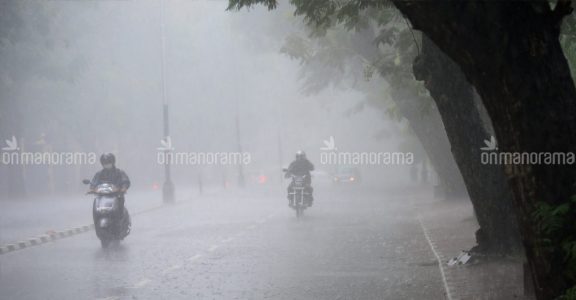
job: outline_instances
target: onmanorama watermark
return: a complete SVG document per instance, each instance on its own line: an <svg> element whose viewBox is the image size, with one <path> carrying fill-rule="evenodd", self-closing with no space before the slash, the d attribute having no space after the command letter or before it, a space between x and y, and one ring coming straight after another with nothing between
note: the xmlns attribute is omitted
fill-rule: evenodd
<svg viewBox="0 0 576 300"><path fill-rule="evenodd" d="M486 146L479 148L482 150L481 155L481 164L506 165L571 165L576 163L576 153L572 152L502 152L498 151L497 142L494 136L491 136L490 140L485 140L484 142Z"/></svg>
<svg viewBox="0 0 576 300"><path fill-rule="evenodd" d="M96 153L90 152L29 152L12 151L8 152L2 152L0 158L0 163L4 165L82 165L95 164L97 161L97 157Z"/></svg>
<svg viewBox="0 0 576 300"><path fill-rule="evenodd" d="M157 164L185 165L248 165L251 161L251 157L250 153L244 152L167 152L157 152Z"/></svg>
<svg viewBox="0 0 576 300"><path fill-rule="evenodd" d="M573 152L543 152L539 153L519 152L506 152L490 151L490 152L481 152L481 164L488 164L509 165L513 164L518 165L557 165L576 164L576 154Z"/></svg>
<svg viewBox="0 0 576 300"><path fill-rule="evenodd" d="M343 165L412 165L414 162L414 156L412 152L344 152L333 151L329 152L321 152L320 157L320 163L326 165L326 164Z"/></svg>

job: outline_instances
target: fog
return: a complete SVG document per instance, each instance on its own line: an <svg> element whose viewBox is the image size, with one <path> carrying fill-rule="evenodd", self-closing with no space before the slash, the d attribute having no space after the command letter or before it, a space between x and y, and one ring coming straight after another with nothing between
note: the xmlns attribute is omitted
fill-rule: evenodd
<svg viewBox="0 0 576 300"><path fill-rule="evenodd" d="M15 136L29 149L41 138L55 150L63 151L112 152L118 156L118 165L132 176L134 187L145 188L162 182L163 165L158 163L157 150L163 137L162 104L162 54L165 58L165 90L169 106L171 143L176 152L239 152L239 147L251 157L245 172L267 172L269 176L288 165L297 150L304 150L312 160L318 161L323 142L333 136L341 151L398 151L404 125L394 122L374 109L366 108L356 113L349 113L366 97L356 90L335 86L314 95L305 95L298 62L279 52L288 33L304 31L298 18L291 15L287 7L270 12L260 7L249 11L229 12L225 1L169 1L165 4L164 33L163 38L159 1L51 1L42 3L23 2L22 24L18 31L20 42L2 48L3 64L23 74L19 78L11 72L4 72L4 84L10 88L2 90L2 105L7 112L16 111L17 122L4 127L5 139ZM187 165L174 167L174 179L179 186L196 183L199 172L204 172L208 182L221 182L221 177L233 177L231 167ZM59 166L54 166L55 177L64 176L79 180L78 175L89 177L98 169L98 164L83 167L72 175ZM32 181L27 187L29 193L45 192L33 190L44 183ZM73 180L66 180L66 186L51 187L52 192L69 188ZM44 172L42 166L30 166ZM162 38L166 52L162 53ZM20 63L29 65L24 70Z"/></svg>
<svg viewBox="0 0 576 300"><path fill-rule="evenodd" d="M374 66L361 56L362 44L350 37L353 47L342 44L333 51L347 63L341 65L320 54L327 41L302 43L313 63L305 62L286 50L296 37L315 39L304 19L285 1L272 11L261 6L227 11L228 1L202 0L64 1L5 0L0 5L0 137L3 149L0 164L0 204L6 204L0 215L0 299L204 299L426 299L453 299L444 275L446 259L474 246L478 224L466 193L445 201L436 168L419 140L424 136L442 154L434 156L436 162L445 162L456 170L457 183L461 183L438 110L420 83L400 84L405 95L392 88L391 76L365 74ZM115 167L125 171L131 183L124 202L132 218L113 221L129 237L116 232L111 244L103 236L103 218L98 217L101 194L94 174L102 170L100 156L105 153L116 155ZM294 204L286 190L297 183L297 175L283 172L295 159L300 150L316 168L312 172L313 204ZM409 121L401 104L411 102L414 94L425 100L410 108L418 113ZM406 59L397 53L392 64L399 69L414 58L412 51ZM166 193L168 172L174 187L174 197ZM447 235L459 241L434 246ZM377 51L390 52L390 47L376 47ZM82 179L92 180L92 186L83 185ZM511 272L521 272L515 262Z"/></svg>

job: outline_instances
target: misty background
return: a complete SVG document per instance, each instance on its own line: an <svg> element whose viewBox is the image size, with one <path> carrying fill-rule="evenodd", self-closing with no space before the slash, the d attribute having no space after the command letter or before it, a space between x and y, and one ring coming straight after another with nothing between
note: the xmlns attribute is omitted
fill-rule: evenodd
<svg viewBox="0 0 576 300"><path fill-rule="evenodd" d="M280 168L289 164L296 150L304 150L320 172L332 172L335 166L322 166L319 160L322 143L332 135L339 150L373 152L410 151L421 153L420 146L403 121L391 120L386 114L361 104L366 95L343 84L315 93L303 93L301 65L280 51L289 34L304 31L302 21L287 6L270 12L261 7L239 12L226 11L227 1L196 1L170 0L164 2L165 77L167 98L170 104L171 139L175 152L236 152L240 149L250 154L251 162L242 168L248 184L256 184L255 176L266 175L269 184L278 184L281 174ZM17 1L18 10L3 28L0 58L0 137L3 141L15 136L22 151L39 152L61 152L116 153L118 167L127 171L135 189L159 189L163 181L163 166L156 161L162 135L162 41L160 1L148 1ZM45 194L77 193L82 190L81 179L90 178L101 166L98 161L93 165L0 165L0 196L7 198ZM205 185L233 185L237 183L238 166L178 165L173 168L175 187ZM377 183L406 181L409 176L409 166L363 166L364 178ZM11 13L11 6L3 3L5 15Z"/></svg>

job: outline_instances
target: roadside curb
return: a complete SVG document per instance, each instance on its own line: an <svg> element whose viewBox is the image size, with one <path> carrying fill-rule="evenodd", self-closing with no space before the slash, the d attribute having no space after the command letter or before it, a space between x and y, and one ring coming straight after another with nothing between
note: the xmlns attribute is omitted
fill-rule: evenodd
<svg viewBox="0 0 576 300"><path fill-rule="evenodd" d="M87 225L76 227L61 231L53 231L46 234L13 243L0 246L0 255L31 247L36 246L57 240L75 235L92 230L94 227L93 223L89 225Z"/></svg>
<svg viewBox="0 0 576 300"><path fill-rule="evenodd" d="M478 228L474 221L469 221L470 217L474 215L470 204L457 205L432 203L434 208L430 205L420 207L417 216L429 244L437 259L446 290L446 298L450 300L479 299L515 299L532 300L533 298L524 294L524 285L522 264L514 257L494 259L484 259L479 263L455 263L450 265L450 259L455 259L457 255L470 248L476 244L474 233Z"/></svg>
<svg viewBox="0 0 576 300"><path fill-rule="evenodd" d="M48 243L49 242L53 242L57 240L77 235L86 232L90 231L94 229L94 224L86 225L75 227L60 231L50 231L45 234L41 235L31 238L16 242L10 243L11 244L0 245L0 256L5 254ZM133 214L134 216L150 212L166 207L166 205L162 205L143 210Z"/></svg>
<svg viewBox="0 0 576 300"><path fill-rule="evenodd" d="M8 244L0 245L0 255L2 255L24 249L44 244L65 238L77 235L94 229L94 224L90 224L59 231L50 231L45 234L39 236ZM160 205L145 209L131 214L132 216L136 216L158 210L164 208L182 204L187 203L187 201L181 201L173 203Z"/></svg>
<svg viewBox="0 0 576 300"><path fill-rule="evenodd" d="M445 293L447 300L452 300L454 299L453 295L454 287L452 283L453 279L451 275L448 271L444 263L447 262L446 258L439 250L436 242L432 239L430 235L429 230L423 221L420 215L418 214L417 219L427 242L436 259L441 276L444 287Z"/></svg>

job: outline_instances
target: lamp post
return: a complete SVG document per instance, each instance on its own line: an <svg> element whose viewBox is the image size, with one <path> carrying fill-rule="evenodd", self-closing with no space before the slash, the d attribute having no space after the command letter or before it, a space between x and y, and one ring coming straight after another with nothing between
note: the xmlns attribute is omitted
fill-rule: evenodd
<svg viewBox="0 0 576 300"><path fill-rule="evenodd" d="M164 14L164 0L160 0L160 22L161 52L161 88L163 112L163 140L167 143L164 152L165 158L164 162L165 174L165 180L163 186L163 203L174 203L174 192L175 188L171 178L171 167L170 169L172 147L171 143L169 123L169 105L167 93L165 58L165 47Z"/></svg>
<svg viewBox="0 0 576 300"><path fill-rule="evenodd" d="M242 149L240 132L239 115L238 106L238 102L235 103L237 103L236 107L236 111L235 122L236 131L237 145L238 151L242 156ZM238 167L238 185L241 189L245 187L245 180L244 175L243 164L239 162Z"/></svg>

